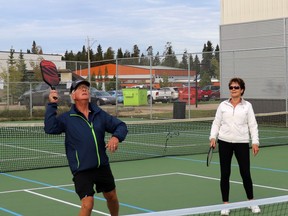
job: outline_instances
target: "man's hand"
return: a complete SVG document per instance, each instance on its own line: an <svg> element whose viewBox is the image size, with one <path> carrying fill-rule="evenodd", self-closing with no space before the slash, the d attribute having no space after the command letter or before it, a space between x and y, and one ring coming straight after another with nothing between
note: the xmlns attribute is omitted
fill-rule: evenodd
<svg viewBox="0 0 288 216"><path fill-rule="evenodd" d="M114 152L118 149L118 145L119 141L117 137L111 137L106 145L106 147L109 151L113 153Z"/></svg>
<svg viewBox="0 0 288 216"><path fill-rule="evenodd" d="M57 90L50 90L50 93L48 98L49 102L54 103L58 103L58 100L59 98Z"/></svg>

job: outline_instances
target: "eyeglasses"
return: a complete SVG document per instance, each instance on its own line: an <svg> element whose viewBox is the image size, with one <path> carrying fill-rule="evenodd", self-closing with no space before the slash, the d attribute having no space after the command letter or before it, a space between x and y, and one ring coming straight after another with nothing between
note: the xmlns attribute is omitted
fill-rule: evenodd
<svg viewBox="0 0 288 216"><path fill-rule="evenodd" d="M79 85L81 86L78 86L76 90L80 89L81 90L85 89L85 90L89 91L90 90L88 86L84 85Z"/></svg>
<svg viewBox="0 0 288 216"><path fill-rule="evenodd" d="M231 90L236 89L234 90L239 90L240 88L240 86L229 86L230 91Z"/></svg>

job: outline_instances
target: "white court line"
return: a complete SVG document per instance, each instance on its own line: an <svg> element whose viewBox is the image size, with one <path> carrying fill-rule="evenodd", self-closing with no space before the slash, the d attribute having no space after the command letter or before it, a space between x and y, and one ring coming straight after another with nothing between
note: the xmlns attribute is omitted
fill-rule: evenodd
<svg viewBox="0 0 288 216"><path fill-rule="evenodd" d="M116 181L131 180L141 179L148 178L158 177L170 175L181 175L206 179L218 181L221 179L207 176L204 176L192 174L186 173L176 172L174 173L168 173L164 174L150 175L137 177L125 178L116 180ZM288 192L288 189L282 188L280 188L268 186L256 184L253 184L253 186L263 188L277 190L284 191ZM231 183L239 184L243 184L242 182L236 181L232 181L230 180Z"/></svg>
<svg viewBox="0 0 288 216"><path fill-rule="evenodd" d="M191 174L185 173L179 173L177 174L183 175L195 177L201 178L205 179L214 180L220 181L220 179L216 178L203 176ZM253 186L258 187L269 189L284 191L288 192L288 189L283 188L279 188L268 186L263 185L253 184ZM231 183L239 184L243 184L242 182L234 181L232 181L230 180Z"/></svg>
<svg viewBox="0 0 288 216"><path fill-rule="evenodd" d="M66 204L71 206L81 208L81 206L79 205L68 202L58 199L48 196L34 192L33 191L25 190L25 192L30 193L34 195L35 195L49 199L51 199L51 200ZM111 215L100 211L98 211L93 209L92 212L99 213L99 214L108 216Z"/></svg>
<svg viewBox="0 0 288 216"><path fill-rule="evenodd" d="M74 186L74 184L66 184L64 185L50 186L44 187L40 187L25 189L13 190L7 191L3 191L1 192L0 190L0 194L10 193L21 192L28 190L30 191L37 190L49 189L58 188L67 187Z"/></svg>
<svg viewBox="0 0 288 216"><path fill-rule="evenodd" d="M197 175L193 174L177 172L173 172L175 173L169 173L150 175L143 176L131 177L127 178L115 179L116 183L118 181L124 181L141 179L158 177L174 175L181 175L199 178L217 181L221 181L219 180L221 179L217 178L206 176ZM0 192L0 194L10 193L17 192L29 191L38 190L55 188L68 187L73 186L73 184L67 184L63 185L53 186L43 187L33 188L17 190L4 191ZM263 188L276 190L285 191L286 191L287 193L288 189L268 186L256 184L253 184L253 186ZM242 182L230 180L231 183L240 184L242 184Z"/></svg>

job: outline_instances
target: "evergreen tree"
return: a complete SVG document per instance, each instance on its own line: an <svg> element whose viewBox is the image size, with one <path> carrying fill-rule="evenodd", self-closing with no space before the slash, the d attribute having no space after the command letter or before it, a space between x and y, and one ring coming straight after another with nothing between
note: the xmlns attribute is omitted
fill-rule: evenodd
<svg viewBox="0 0 288 216"><path fill-rule="evenodd" d="M195 69L194 63L193 56L192 54L189 54L189 60L190 68L191 72L192 70L196 70Z"/></svg>
<svg viewBox="0 0 288 216"><path fill-rule="evenodd" d="M146 56L142 53L140 60L140 63L138 64L145 66L150 66L150 59L149 61L150 57L151 56L148 57ZM152 55L151 58L153 58Z"/></svg>
<svg viewBox="0 0 288 216"><path fill-rule="evenodd" d="M104 54L104 59L107 60L113 60L115 55L115 53L112 48L113 47L109 47L105 53Z"/></svg>
<svg viewBox="0 0 288 216"><path fill-rule="evenodd" d="M8 64L8 71L7 82L9 86L9 95L13 96L11 97L12 101L9 102L13 103L16 102L21 94L20 82L22 81L23 77L23 71L18 70L20 69L20 65L16 63L16 61L14 57L15 50L14 49L10 49L10 52L9 57L7 62ZM23 54L22 57L23 59ZM22 65L23 67L23 64Z"/></svg>
<svg viewBox="0 0 288 216"><path fill-rule="evenodd" d="M211 83L211 79L208 73L204 73L201 77L201 79L199 83L199 86L202 87L207 86L205 85L210 85Z"/></svg>
<svg viewBox="0 0 288 216"><path fill-rule="evenodd" d="M208 73L210 77L212 77L214 73L211 69L211 61L214 56L213 53L214 49L211 42L209 41L208 40L207 45L205 43L204 45L202 57L201 68L201 75L205 74L203 73Z"/></svg>
<svg viewBox="0 0 288 216"><path fill-rule="evenodd" d="M97 83L97 88L98 90L102 90L103 81L102 72L100 68L99 68L97 77L97 81L98 85Z"/></svg>
<svg viewBox="0 0 288 216"><path fill-rule="evenodd" d="M33 74L28 72L24 57L22 50L20 50L20 51L17 64L16 65L16 66L18 70L22 75L22 79L21 82L31 82L33 79ZM19 89L20 93L27 91L30 87L29 85L25 84L21 85L20 84ZM20 94L19 95L20 97Z"/></svg>
<svg viewBox="0 0 288 216"><path fill-rule="evenodd" d="M174 52L172 47L171 42L167 42L166 47L165 45L165 50L163 54L164 56L164 60L163 58L162 64L163 66L174 67L178 67L178 61L176 56Z"/></svg>
<svg viewBox="0 0 288 216"><path fill-rule="evenodd" d="M211 70L214 72L213 77L218 78L216 79L220 79L220 73L219 62L216 58L216 56L212 58L211 63Z"/></svg>
<svg viewBox="0 0 288 216"><path fill-rule="evenodd" d="M156 66L157 66L161 64L160 57L160 55L158 51L157 53L153 60L153 64L151 65Z"/></svg>
<svg viewBox="0 0 288 216"><path fill-rule="evenodd" d="M91 84L90 82L91 86L92 87L93 87L97 89L97 85L95 76L92 75L91 78Z"/></svg>
<svg viewBox="0 0 288 216"><path fill-rule="evenodd" d="M119 59L124 57L124 56L121 48L119 48L117 52L117 57L116 55L117 59Z"/></svg>
<svg viewBox="0 0 288 216"><path fill-rule="evenodd" d="M182 60L179 65L179 67L184 69L188 69L188 55L187 50L185 50L182 56Z"/></svg>
<svg viewBox="0 0 288 216"><path fill-rule="evenodd" d="M140 51L137 45L134 45L133 48L133 52L131 56L132 58L132 63L131 61L132 65L138 65L139 63Z"/></svg>
<svg viewBox="0 0 288 216"><path fill-rule="evenodd" d="M103 59L103 51L101 46L100 43L97 47L97 51L95 55L95 60L98 61L102 61Z"/></svg>
<svg viewBox="0 0 288 216"><path fill-rule="evenodd" d="M219 55L220 53L220 49L218 43L215 49L215 57L219 64L220 61L220 57Z"/></svg>
<svg viewBox="0 0 288 216"><path fill-rule="evenodd" d="M123 59L121 59L121 64L126 65L131 65L132 64L131 55L129 51L127 50L126 50L123 56Z"/></svg>
<svg viewBox="0 0 288 216"><path fill-rule="evenodd" d="M32 45L32 49L31 50L33 54L37 54L37 46L35 41L33 41Z"/></svg>

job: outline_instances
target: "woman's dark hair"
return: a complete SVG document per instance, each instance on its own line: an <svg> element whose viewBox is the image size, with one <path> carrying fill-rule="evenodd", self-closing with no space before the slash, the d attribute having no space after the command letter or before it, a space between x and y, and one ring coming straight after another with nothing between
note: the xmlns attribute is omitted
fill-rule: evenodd
<svg viewBox="0 0 288 216"><path fill-rule="evenodd" d="M244 83L243 79L236 77L234 78L232 78L229 82L228 87L230 87L230 86L234 81L234 83L238 83L240 87L243 91L241 94L242 97L245 91L245 81Z"/></svg>

